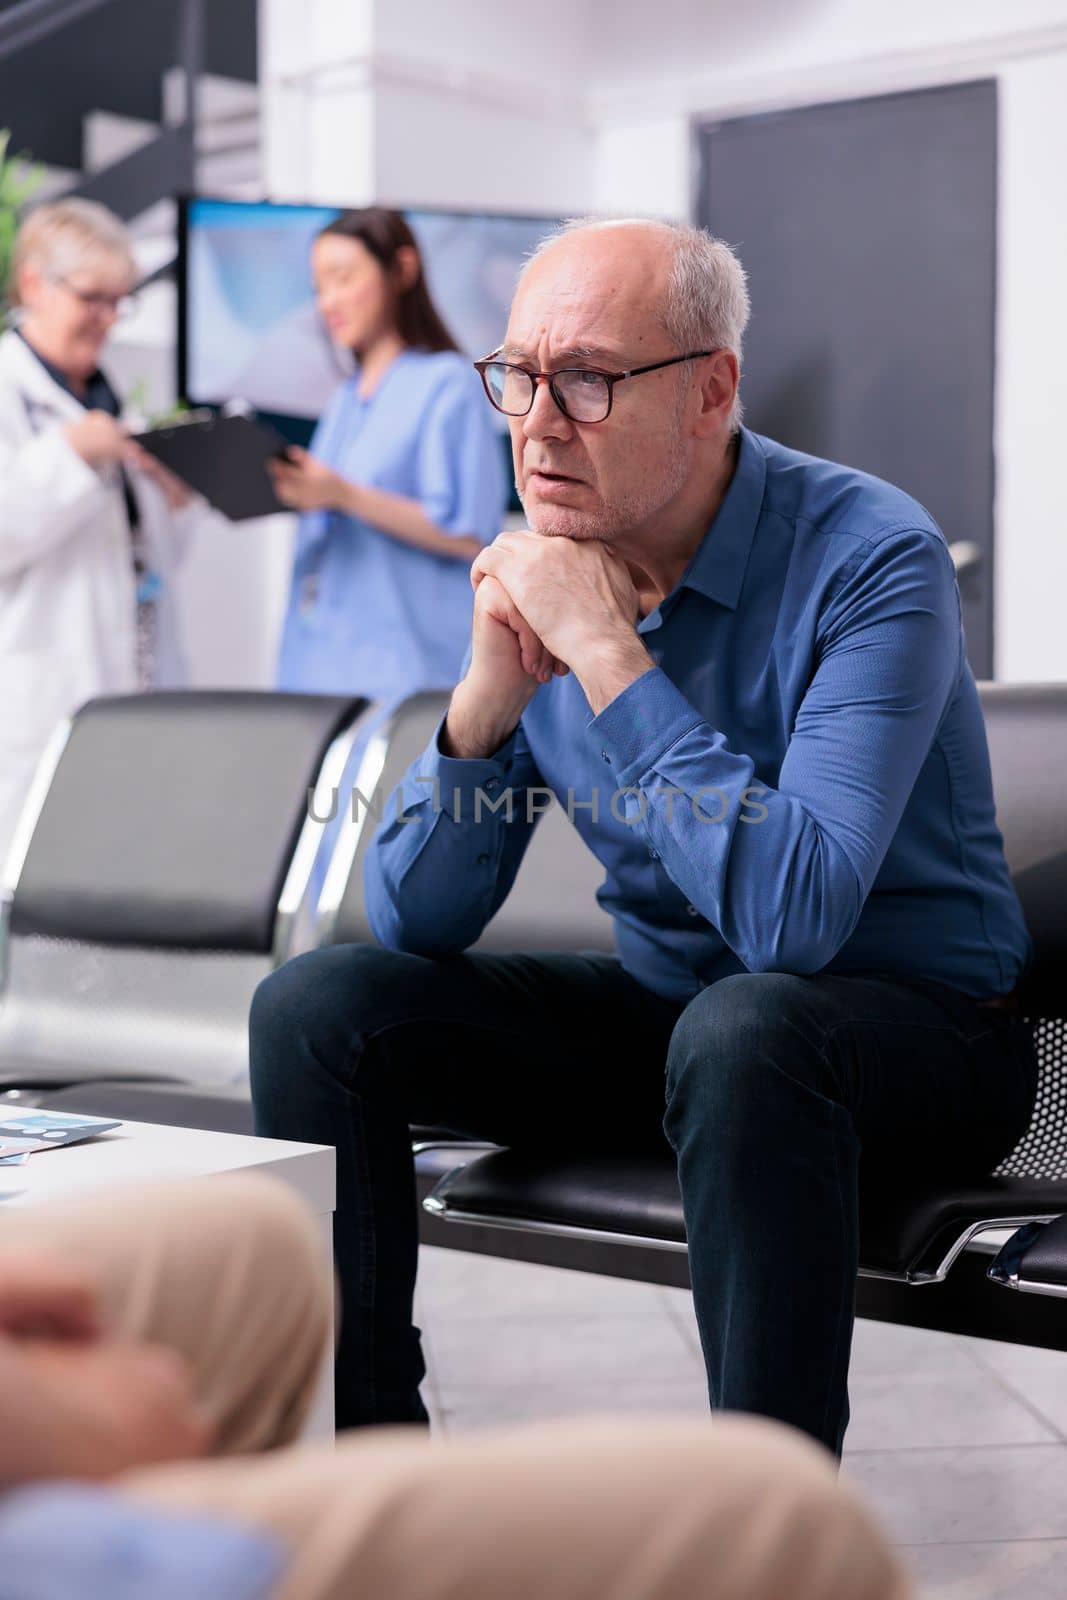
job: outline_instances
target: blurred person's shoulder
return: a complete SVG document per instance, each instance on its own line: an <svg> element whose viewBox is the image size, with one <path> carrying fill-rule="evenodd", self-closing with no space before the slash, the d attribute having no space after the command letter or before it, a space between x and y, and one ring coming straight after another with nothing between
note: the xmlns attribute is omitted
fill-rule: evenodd
<svg viewBox="0 0 1067 1600"><path fill-rule="evenodd" d="M481 383L471 361L463 352L455 350L437 351L411 350L404 353L414 382L418 383L428 399L444 398L450 396L482 396Z"/></svg>

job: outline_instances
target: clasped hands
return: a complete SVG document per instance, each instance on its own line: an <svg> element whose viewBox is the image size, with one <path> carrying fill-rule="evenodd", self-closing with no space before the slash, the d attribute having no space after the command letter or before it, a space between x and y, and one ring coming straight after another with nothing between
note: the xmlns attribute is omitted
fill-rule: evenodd
<svg viewBox="0 0 1067 1600"><path fill-rule="evenodd" d="M503 533L477 556L470 571L477 607L508 626L516 636L523 670L542 683L571 670L580 681L594 713L653 664L635 629L640 609L637 591L625 562L602 541L551 537L524 530Z"/></svg>

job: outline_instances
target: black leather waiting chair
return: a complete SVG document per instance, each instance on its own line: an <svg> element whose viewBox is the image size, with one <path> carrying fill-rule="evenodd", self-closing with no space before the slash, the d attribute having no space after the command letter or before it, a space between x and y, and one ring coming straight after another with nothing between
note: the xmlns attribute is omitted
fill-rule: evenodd
<svg viewBox="0 0 1067 1600"><path fill-rule="evenodd" d="M1001 825L1011 866L1035 940L1038 956L1025 993L1041 1060L1040 1098L1030 1130L999 1173L977 1184L881 1193L867 1205L857 1309L861 1315L1067 1349L1067 1324L1054 1299L1067 1284L1067 1225L1054 1220L1067 1212L1067 1014L1062 993L1067 966L1067 829L1059 775L1067 772L1067 686L982 686ZM426 1129L417 1135L425 1203L423 1238L447 1246L671 1284L688 1283L684 1229L675 1175L668 1161L562 1158L551 1151L460 1149L447 1133ZM540 822L509 899L482 937L480 948L611 948L610 922L595 902L601 871L557 806ZM398 778L426 743L447 702L443 695L419 695L399 709L368 741L356 785L370 805L358 801L342 828L320 901L320 937L333 942L371 939L363 908L362 865L376 817ZM199 1126L223 1126L209 1105ZM1005 1295L994 1283L1025 1292Z"/></svg>
<svg viewBox="0 0 1067 1600"><path fill-rule="evenodd" d="M308 790L328 794L347 761L367 703L347 697L210 691L94 699L56 732L19 825L5 872L0 936L4 975L0 996L0 1090L28 1099L65 1085L48 1103L153 1120L190 1121L190 1085L206 1099L208 1125L251 1130L247 1085L247 1015L253 988L286 953L321 838L322 825L309 819ZM135 1080L172 1080L168 1087Z"/></svg>
<svg viewBox="0 0 1067 1600"><path fill-rule="evenodd" d="M1041 1068L1038 1104L1029 1132L997 1173L982 1181L913 1189L901 1185L866 1196L857 1310L863 1315L1067 1349L1067 1321L1053 1301L1067 1291L1067 1098L1067 813L1062 796L1067 770L1067 686L983 686L982 690L1000 822L1011 868L1035 942L1036 959L1024 992L1024 1008L1034 1030ZM448 1173L423 1202L437 1225L424 1236L447 1245L450 1224L462 1231L464 1248L680 1285L688 1282L684 1224L675 1174L669 1159L586 1159L545 1150L494 1150ZM566 823L553 839L552 896L559 894L556 947L591 942L588 855ZM523 946L521 894L542 889L536 876L516 886L512 946ZM989 1256L1004 1245L991 1273L993 1283L1029 1291L1024 1297L1002 1295L988 1281ZM540 942L547 931L537 919Z"/></svg>

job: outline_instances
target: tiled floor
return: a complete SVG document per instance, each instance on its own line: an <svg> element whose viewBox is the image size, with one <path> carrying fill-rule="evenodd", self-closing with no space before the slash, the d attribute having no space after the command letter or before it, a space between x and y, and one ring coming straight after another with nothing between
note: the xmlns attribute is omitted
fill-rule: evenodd
<svg viewBox="0 0 1067 1600"><path fill-rule="evenodd" d="M857 1324L851 1383L852 1420L846 1445L845 1471L866 1490L918 1573L922 1600L1062 1600L1067 1593L1067 1356L867 1322ZM490 1424L585 1411L660 1410L705 1413L705 1381L688 1293L436 1249L423 1249L417 1309L428 1360L426 1394L436 1427L451 1433Z"/></svg>

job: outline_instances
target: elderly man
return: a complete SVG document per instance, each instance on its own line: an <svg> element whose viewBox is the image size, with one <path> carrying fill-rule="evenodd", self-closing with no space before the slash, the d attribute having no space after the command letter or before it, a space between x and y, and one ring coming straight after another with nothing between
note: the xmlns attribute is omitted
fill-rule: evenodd
<svg viewBox="0 0 1067 1600"><path fill-rule="evenodd" d="M985 1173L1012 1148L1031 1115L1037 1068L1013 994L1029 945L997 834L982 716L965 655L954 570L940 529L906 493L856 471L795 453L740 427L737 389L747 298L742 266L724 244L692 229L625 221L576 226L547 242L523 272L503 347L480 365L490 400L507 415L529 532L503 534L475 562L476 603L470 663L437 736L400 787L405 821L387 813L367 867L368 913L383 948L340 947L293 961L259 991L252 1013L253 1083L261 1131L337 1143L341 1174L338 1252L348 1320L337 1379L345 1421L419 1418L421 1364L410 1308L416 1253L408 1122L432 1122L508 1144L562 1137L585 1149L648 1148L662 1122L678 1160L695 1301L713 1405L783 1418L839 1451L847 1418L847 1374L858 1259L858 1166ZM531 790L552 788L607 872L600 899L614 917L618 957L463 955L507 895L535 821Z"/></svg>

